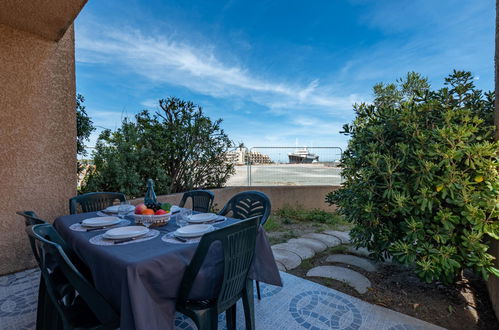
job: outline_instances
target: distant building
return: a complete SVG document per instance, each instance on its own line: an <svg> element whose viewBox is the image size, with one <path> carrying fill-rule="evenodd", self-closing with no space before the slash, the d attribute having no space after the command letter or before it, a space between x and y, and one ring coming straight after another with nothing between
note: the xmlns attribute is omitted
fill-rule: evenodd
<svg viewBox="0 0 499 330"><path fill-rule="evenodd" d="M248 163L255 164L269 164L273 163L271 159L268 155L257 152L251 151L253 152L247 152L246 149L239 148L233 151L227 152L227 161L231 162L237 165L243 165Z"/></svg>

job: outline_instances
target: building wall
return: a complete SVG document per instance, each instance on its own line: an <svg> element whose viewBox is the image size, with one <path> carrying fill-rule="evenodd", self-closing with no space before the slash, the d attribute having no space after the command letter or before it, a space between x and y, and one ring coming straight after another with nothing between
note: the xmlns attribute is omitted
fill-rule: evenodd
<svg viewBox="0 0 499 330"><path fill-rule="evenodd" d="M56 217L68 213L68 199L76 193L76 142L74 43L74 31L72 25L60 41L56 42L44 39L32 34L13 29L4 25L0 25L0 274L17 271L35 265L24 229L24 219L14 213L20 210L34 210L43 218L51 221Z"/></svg>
<svg viewBox="0 0 499 330"><path fill-rule="evenodd" d="M251 187L245 186L220 188L211 190L215 194L215 198L214 202L217 209L222 209L225 204L231 197L240 192L250 190L256 190L267 194L271 201L272 206L272 210L277 210L285 206L302 207L308 209L321 209L327 211L335 210L335 206L330 206L325 203L325 195L331 191L338 189L340 186L331 186L259 186ZM158 196L158 201L163 202L167 202L178 205L182 197L182 193ZM143 201L143 198L131 200L131 204L137 204Z"/></svg>

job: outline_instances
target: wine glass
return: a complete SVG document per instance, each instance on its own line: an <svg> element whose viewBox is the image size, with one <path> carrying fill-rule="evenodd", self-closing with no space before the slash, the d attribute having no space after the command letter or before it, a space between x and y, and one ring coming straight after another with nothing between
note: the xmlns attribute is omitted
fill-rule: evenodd
<svg viewBox="0 0 499 330"><path fill-rule="evenodd" d="M192 210L188 209L184 209L180 211L176 218L176 222L179 227L183 227L187 225L188 225L188 221L190 217L192 214Z"/></svg>
<svg viewBox="0 0 499 330"><path fill-rule="evenodd" d="M118 218L123 219L124 219L126 215L130 212L130 203L126 201L122 202L121 202L119 207L118 210Z"/></svg>

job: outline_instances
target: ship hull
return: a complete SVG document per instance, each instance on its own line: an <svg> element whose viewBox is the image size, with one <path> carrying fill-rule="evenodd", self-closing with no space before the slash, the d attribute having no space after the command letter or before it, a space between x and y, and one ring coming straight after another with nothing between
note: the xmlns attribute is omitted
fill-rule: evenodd
<svg viewBox="0 0 499 330"><path fill-rule="evenodd" d="M318 161L319 156L313 157L304 157L292 155L288 155L289 159L289 162L293 164L304 163L311 163L314 161Z"/></svg>

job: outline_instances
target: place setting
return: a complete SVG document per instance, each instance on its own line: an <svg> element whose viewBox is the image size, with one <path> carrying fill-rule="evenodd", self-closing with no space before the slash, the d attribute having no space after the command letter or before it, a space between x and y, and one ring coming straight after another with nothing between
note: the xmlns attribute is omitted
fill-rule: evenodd
<svg viewBox="0 0 499 330"><path fill-rule="evenodd" d="M109 230L102 234L92 237L89 241L91 244L107 246L118 245L122 245L146 241L154 238L158 236L160 232L157 230L148 228L148 226L137 225L133 226L129 226L114 228Z"/></svg>
<svg viewBox="0 0 499 330"><path fill-rule="evenodd" d="M97 212L97 215L102 217L106 217L115 215L122 218L129 215L133 215L135 210L135 206L130 204L131 203L124 201L126 202L122 202L118 205L113 205L106 208L102 210Z"/></svg>
<svg viewBox="0 0 499 330"><path fill-rule="evenodd" d="M85 219L80 222L75 223L70 226L69 225L69 229L79 232L89 232L107 229L115 227L125 226L131 223L129 220L115 216L104 216L106 217L100 216L102 217L96 217Z"/></svg>
<svg viewBox="0 0 499 330"><path fill-rule="evenodd" d="M207 233L211 232L217 229L213 225L207 224L191 224L179 228L173 232L167 233L161 238L164 242L177 244L188 243L198 243L203 235Z"/></svg>
<svg viewBox="0 0 499 330"><path fill-rule="evenodd" d="M217 229L213 224L224 222L227 218L211 213L201 213L193 214L192 210L188 209L181 209L178 215L175 216L175 221L178 228L174 231L166 234L161 238L164 242L177 244L188 243L198 243L203 235Z"/></svg>
<svg viewBox="0 0 499 330"><path fill-rule="evenodd" d="M216 224L224 222L227 218L223 216L212 213L199 213L197 214L191 214L191 215L187 217L187 222L191 224Z"/></svg>

